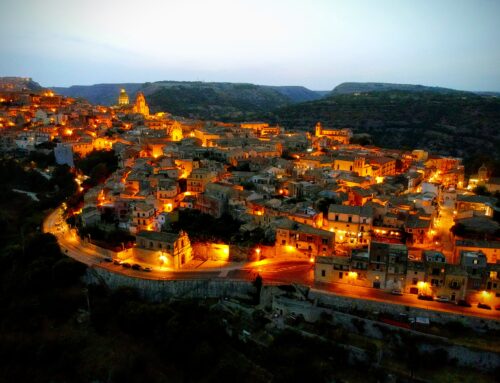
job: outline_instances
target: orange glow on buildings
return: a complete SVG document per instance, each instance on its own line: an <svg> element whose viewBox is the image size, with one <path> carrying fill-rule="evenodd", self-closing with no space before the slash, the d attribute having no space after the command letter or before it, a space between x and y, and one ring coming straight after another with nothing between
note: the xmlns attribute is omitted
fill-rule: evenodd
<svg viewBox="0 0 500 383"><path fill-rule="evenodd" d="M162 255L159 256L159 261L164 265L168 264L168 258L167 256L162 254Z"/></svg>

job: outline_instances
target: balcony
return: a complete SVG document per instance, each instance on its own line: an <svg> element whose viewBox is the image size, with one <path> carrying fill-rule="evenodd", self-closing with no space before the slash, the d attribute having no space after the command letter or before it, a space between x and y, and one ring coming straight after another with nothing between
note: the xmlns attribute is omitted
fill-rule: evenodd
<svg viewBox="0 0 500 383"><path fill-rule="evenodd" d="M462 286L460 285L462 284L456 283L448 283L448 288L449 288L453 290L460 290Z"/></svg>

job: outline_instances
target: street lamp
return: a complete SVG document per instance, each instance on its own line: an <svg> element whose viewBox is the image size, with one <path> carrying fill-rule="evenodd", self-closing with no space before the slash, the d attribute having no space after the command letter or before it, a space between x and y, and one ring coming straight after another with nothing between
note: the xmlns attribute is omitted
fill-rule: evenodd
<svg viewBox="0 0 500 383"><path fill-rule="evenodd" d="M490 296L490 293L488 291L484 290L480 292L480 303L485 303L489 300Z"/></svg>
<svg viewBox="0 0 500 383"><path fill-rule="evenodd" d="M161 251L160 249L160 254L159 259L161 263L160 267L161 267L168 263L168 259L164 252L163 248Z"/></svg>
<svg viewBox="0 0 500 383"><path fill-rule="evenodd" d="M256 260L259 261L260 259L261 250L260 247L257 247L255 250L255 251L257 258Z"/></svg>

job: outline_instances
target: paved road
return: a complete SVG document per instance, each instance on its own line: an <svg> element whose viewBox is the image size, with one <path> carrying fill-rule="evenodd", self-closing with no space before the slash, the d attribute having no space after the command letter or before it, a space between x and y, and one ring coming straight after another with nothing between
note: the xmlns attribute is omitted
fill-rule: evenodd
<svg viewBox="0 0 500 383"><path fill-rule="evenodd" d="M152 267L152 271L148 272L124 267L110 262L106 262L104 256L82 244L77 235L70 231L66 224L63 220L61 214L61 210L57 209L46 218L43 225L44 232L51 232L58 238L58 242L63 252L74 259L90 266L97 266L122 275L139 278L161 280L188 279L201 279L225 277L238 279L253 280L258 273L267 278L280 272L284 272L284 275L296 273L300 275L305 268L310 269L311 265L308 261L300 260L287 260L281 261L267 260L238 264L232 264L226 267L210 268L198 268L195 270L179 270L174 271L157 267ZM130 263L136 263L136 261L130 261ZM145 264L141 266L151 266Z"/></svg>
<svg viewBox="0 0 500 383"><path fill-rule="evenodd" d="M393 295L389 292L382 290L376 289L337 283L331 284L314 283L311 287L331 292L335 294L360 299L365 299L416 307L422 309L439 311L456 314L478 316L490 319L500 319L500 312L495 310L488 310L480 309L475 306L470 308L466 307L457 306L451 303L445 303L434 301L419 300L415 294Z"/></svg>
<svg viewBox="0 0 500 383"><path fill-rule="evenodd" d="M254 280L259 273L263 278L264 283L280 283L287 284L291 283L304 284L334 294L360 299L366 299L415 307L463 315L478 316L491 319L500 319L500 312L493 310L485 310L475 307L467 308L439 302L418 300L416 295L408 294L397 296L382 290L339 283L329 284L314 283L314 265L305 260L266 260L212 269L203 269L175 271L156 269L149 272L124 268L123 266L104 261L103 257L87 247L81 245L77 237L68 232L68 228L61 218L61 212L58 208L45 219L43 226L44 232L50 232L56 235L61 249L69 256L80 262L93 266L104 268L113 272L130 277L148 279L161 280L201 279L225 278L247 280Z"/></svg>

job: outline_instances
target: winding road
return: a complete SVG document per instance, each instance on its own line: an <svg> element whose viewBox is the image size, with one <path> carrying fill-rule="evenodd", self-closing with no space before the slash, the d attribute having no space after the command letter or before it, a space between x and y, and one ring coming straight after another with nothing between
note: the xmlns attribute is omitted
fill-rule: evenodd
<svg viewBox="0 0 500 383"><path fill-rule="evenodd" d="M191 269L172 271L155 267L149 272L124 267L105 260L104 256L82 243L76 234L64 222L62 209L58 208L47 216L43 224L43 232L55 234L62 251L70 257L91 267L98 267L106 269L112 272L130 277L154 280L172 280L224 278L246 280L254 280L257 275L261 275L265 284L288 284L293 283L307 285L313 288L334 294L357 299L363 299L414 307L426 310L438 311L460 315L475 316L491 319L500 320L500 312L495 310L486 310L475 307L462 307L447 303L418 300L416 295L408 294L394 295L382 290L339 283L325 284L314 282L314 265L305 260L266 260L254 262L232 264L224 267Z"/></svg>

